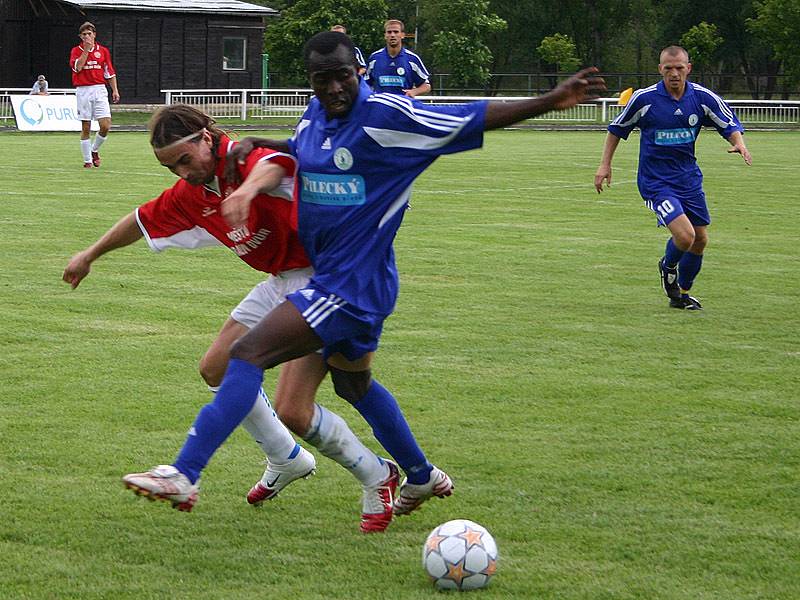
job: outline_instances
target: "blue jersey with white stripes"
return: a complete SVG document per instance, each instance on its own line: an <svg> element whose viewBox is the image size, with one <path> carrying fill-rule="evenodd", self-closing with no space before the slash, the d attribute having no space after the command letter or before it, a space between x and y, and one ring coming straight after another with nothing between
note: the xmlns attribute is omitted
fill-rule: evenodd
<svg viewBox="0 0 800 600"><path fill-rule="evenodd" d="M430 76L420 57L407 49L402 48L397 56L392 58L385 47L372 53L369 57L365 76L368 84L372 87L375 92L386 92L404 95L404 90L420 86L428 81Z"/></svg>
<svg viewBox="0 0 800 600"><path fill-rule="evenodd" d="M657 84L636 91L624 109L608 127L609 132L625 140L637 125L641 131L638 174L638 188L644 199L653 198L666 191L686 196L695 195L702 191L702 174L696 163L695 142L702 126L713 126L726 140L734 131L745 131L730 107L715 93L696 83L688 82L681 100L675 100L666 90L664 82L660 80Z"/></svg>
<svg viewBox="0 0 800 600"><path fill-rule="evenodd" d="M398 279L392 244L407 207L413 181L440 155L478 148L482 145L486 103L432 107L412 99L391 94L374 94L362 79L358 96L348 116L328 120L323 107L316 98L312 99L289 143L292 152L298 159L298 229L301 241L316 271L312 281L325 290L340 297L361 310L387 316L393 309L398 291Z"/></svg>
<svg viewBox="0 0 800 600"><path fill-rule="evenodd" d="M356 60L360 68L366 68L366 63L362 52L360 48L354 46L354 52Z"/></svg>

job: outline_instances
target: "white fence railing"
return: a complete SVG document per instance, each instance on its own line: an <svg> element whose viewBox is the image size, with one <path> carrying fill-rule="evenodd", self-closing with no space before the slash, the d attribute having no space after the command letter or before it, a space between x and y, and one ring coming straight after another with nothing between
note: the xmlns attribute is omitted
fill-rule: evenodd
<svg viewBox="0 0 800 600"><path fill-rule="evenodd" d="M192 90L161 90L165 95L165 104L184 103L193 105L216 118L253 119L266 119L282 117L297 118L302 114L312 95L311 89L196 89ZM800 101L766 100L730 100L729 102L745 126L761 124L785 124L800 125ZM532 120L536 121L586 123L607 123L617 116L622 109L617 98L601 98L592 102L578 105L572 109L551 113ZM444 105L481 100L493 102L513 102L523 100L523 97L432 96L420 96L425 103ZM28 94L29 88L0 88L0 121L14 118L10 100L11 94ZM74 88L49 89L51 94L75 94Z"/></svg>
<svg viewBox="0 0 800 600"><path fill-rule="evenodd" d="M239 90L163 90L166 96L165 104L184 103L195 105L216 118L228 117L245 119L249 118L300 117L312 95L311 89L243 89ZM733 107L743 124L800 124L800 101L746 100L729 100L729 104ZM607 123L617 116L622 109L617 98L601 98L589 103L581 104L571 109L548 114L531 120L537 121L587 123ZM420 96L419 99L426 103L442 105L482 100L493 102L512 102L524 99L523 97L433 96Z"/></svg>
<svg viewBox="0 0 800 600"><path fill-rule="evenodd" d="M299 117L305 109L312 95L311 89L243 89L239 90L161 90L165 95L165 104L183 103L195 106L215 118L240 118L244 120L248 118Z"/></svg>

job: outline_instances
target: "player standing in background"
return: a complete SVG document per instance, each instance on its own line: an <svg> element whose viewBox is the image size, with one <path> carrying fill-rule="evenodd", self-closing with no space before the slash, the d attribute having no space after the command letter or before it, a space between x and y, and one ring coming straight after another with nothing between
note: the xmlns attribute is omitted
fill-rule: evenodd
<svg viewBox="0 0 800 600"><path fill-rule="evenodd" d="M499 128L556 109L569 108L606 88L602 80L593 76L594 68L581 71L542 97L504 104L475 103L457 106L426 106L409 98L386 94L374 94L358 75L351 39L338 32L322 32L310 38L304 49L304 57L314 96L296 129L294 137L280 145L299 159L298 232L316 272L307 286L291 294L232 346L228 368L215 400L201 411L174 464L190 483L196 480L214 453L247 413L267 369L322 348L338 395L348 400L371 426L375 436L407 474L394 503L394 514L408 514L430 497L450 495L453 487L449 476L429 462L417 444L393 395L372 377L371 364L384 323L395 307L399 284L392 243L404 215L413 182L438 156L481 147L484 130ZM230 223L242 223L250 208L242 197L227 202L221 207Z"/></svg>
<svg viewBox="0 0 800 600"><path fill-rule="evenodd" d="M89 274L92 262L104 254L145 238L151 249L158 252L170 248L195 248L224 244L254 269L274 274L266 281L257 285L232 313L201 362L201 375L211 387L219 385L227 365L229 346L290 293L306 285L312 271L293 227L295 158L265 148L251 155L237 174L245 179L239 186L224 177L227 152L235 145L209 116L186 104L160 108L151 121L152 144L158 160L182 178L172 187L123 218L96 242L72 258L62 277L75 288ZM315 392L328 371L321 354L313 353L282 365L275 396L276 411L291 429L355 476L363 486L361 528L365 532L384 531L392 518L392 496L399 480L397 467L366 448L338 415L314 403ZM296 444L272 410L262 389L242 424L263 448L269 463L262 478L247 495L248 503L257 504L273 497L293 481L314 471L314 457ZM125 480L129 487L172 502L181 509L190 511L197 498L197 485L182 485L172 466L160 466L153 470L162 475L152 487L150 474L137 474ZM244 195L253 199L246 223L233 228L222 218L221 203Z"/></svg>
<svg viewBox="0 0 800 600"><path fill-rule="evenodd" d="M96 42L96 28L91 22L84 22L79 29L80 44L72 49L69 60L72 71L72 82L76 89L78 118L82 121L81 140L81 150L85 168L99 167L101 163L99 149L106 139L111 125L111 115L106 84L110 85L112 92L112 101L117 104L120 99L115 71L112 63L110 50ZM90 142L91 120L98 120L99 130L95 136L94 143Z"/></svg>
<svg viewBox="0 0 800 600"><path fill-rule="evenodd" d="M741 154L747 166L753 162L743 139L743 128L733 111L718 95L698 84L686 81L692 69L687 51L680 46L670 46L661 51L659 69L663 80L654 85L636 91L618 117L609 125L602 158L593 180L598 194L603 190L603 181L610 185L612 176L611 163L620 139L626 139L637 125L641 131L638 173L637 179L639 191L646 204L656 215L659 226L665 226L671 233L664 255L659 261L660 278L671 307L699 311L703 306L689 293L702 264L710 217L702 185L703 178L695 158L695 142L703 126L713 126L732 146L727 152Z"/></svg>
<svg viewBox="0 0 800 600"><path fill-rule="evenodd" d="M356 62L358 63L358 73L361 77L366 71L366 63L364 59L363 53L359 47L354 45L354 50ZM330 31L334 31L346 34L347 32L346 28L342 24L337 24L331 27Z"/></svg>
<svg viewBox="0 0 800 600"><path fill-rule="evenodd" d="M366 74L366 80L375 92L387 92L405 95L413 98L431 91L428 72L419 56L403 47L403 41L405 35L403 22L395 19L390 19L385 22L384 26L386 46L370 55L368 62Z"/></svg>

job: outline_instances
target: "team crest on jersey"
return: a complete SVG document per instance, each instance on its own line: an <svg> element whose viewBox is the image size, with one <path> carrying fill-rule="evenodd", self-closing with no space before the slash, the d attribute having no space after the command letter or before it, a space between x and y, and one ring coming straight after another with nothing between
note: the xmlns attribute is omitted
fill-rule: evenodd
<svg viewBox="0 0 800 600"><path fill-rule="evenodd" d="M403 75L405 74L405 69L402 67L398 67L397 70L397 74L402 76Z"/></svg>
<svg viewBox="0 0 800 600"><path fill-rule="evenodd" d="M688 122L690 126L692 126L696 125L699 119L697 115L692 113L689 117Z"/></svg>
<svg viewBox="0 0 800 600"><path fill-rule="evenodd" d="M345 171L349 170L353 165L353 158L351 153L348 149L344 147L340 147L335 151L333 159L335 166L339 169Z"/></svg>
<svg viewBox="0 0 800 600"><path fill-rule="evenodd" d="M232 194L234 190L232 186L226 186L226 187L223 192L223 197L226 198L231 194Z"/></svg>
<svg viewBox="0 0 800 600"><path fill-rule="evenodd" d="M99 51L95 51L94 54L95 58L101 58L101 53Z"/></svg>

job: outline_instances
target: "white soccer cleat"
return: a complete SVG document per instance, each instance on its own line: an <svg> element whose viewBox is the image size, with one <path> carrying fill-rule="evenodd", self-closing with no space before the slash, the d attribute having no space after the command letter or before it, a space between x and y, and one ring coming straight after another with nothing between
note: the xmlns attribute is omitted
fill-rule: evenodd
<svg viewBox="0 0 800 600"><path fill-rule="evenodd" d="M199 488L198 484L192 484L186 476L171 465L160 465L147 472L128 474L123 477L123 481L126 487L132 490L138 495L144 496L151 500L164 500L172 503L173 508L186 512L190 512L197 501Z"/></svg>
<svg viewBox="0 0 800 600"><path fill-rule="evenodd" d="M384 532L389 525L393 516L393 501L395 492L399 482L399 470L396 464L386 459L389 473L385 479L374 486L364 486L362 497L362 509L360 529L363 533Z"/></svg>
<svg viewBox="0 0 800 600"><path fill-rule="evenodd" d="M403 481L398 494L394 501L393 509L395 515L406 515L417 509L424 502L434 496L442 498L451 495L454 486L450 478L445 472L434 466L431 472L429 481L424 484L409 484L406 477Z"/></svg>
<svg viewBox="0 0 800 600"><path fill-rule="evenodd" d="M258 507L266 500L272 499L284 488L292 482L301 478L306 478L315 472L316 462L313 454L301 447L299 452L294 458L283 464L275 464L268 461L266 469L260 481L253 486L247 495L247 502Z"/></svg>

